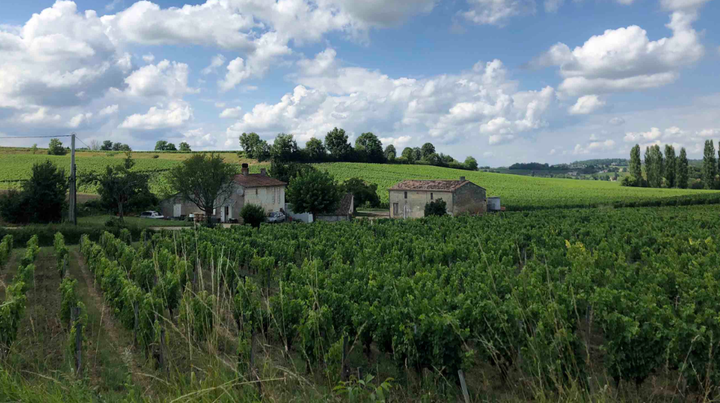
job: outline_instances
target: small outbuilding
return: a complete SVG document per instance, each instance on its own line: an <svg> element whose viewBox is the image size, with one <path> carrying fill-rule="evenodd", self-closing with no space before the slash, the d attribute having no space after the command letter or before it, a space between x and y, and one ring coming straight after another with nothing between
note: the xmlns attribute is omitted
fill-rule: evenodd
<svg viewBox="0 0 720 403"><path fill-rule="evenodd" d="M465 214L477 215L487 213L487 207L486 190L461 176L459 180L406 180L398 183L389 189L390 218L419 218L424 217L424 210L426 204L439 199L445 201L448 214L454 216Z"/></svg>
<svg viewBox="0 0 720 403"><path fill-rule="evenodd" d="M354 195L351 193L346 193L341 199L337 209L333 213L318 214L315 218L316 221L325 221L330 222L343 221L347 221L351 220L354 212Z"/></svg>

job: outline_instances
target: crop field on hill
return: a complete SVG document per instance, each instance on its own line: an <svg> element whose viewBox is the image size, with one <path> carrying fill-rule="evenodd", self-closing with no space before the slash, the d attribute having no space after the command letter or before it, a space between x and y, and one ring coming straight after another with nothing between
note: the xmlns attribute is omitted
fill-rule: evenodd
<svg viewBox="0 0 720 403"><path fill-rule="evenodd" d="M720 197L720 192L713 191L682 189L666 189L623 187L618 183L599 181L541 178L516 175L477 172L430 166L412 165L389 165L358 163L327 163L314 166L332 174L340 182L355 176L378 185L378 193L383 203L388 201L388 188L405 179L457 179L461 176L485 188L488 196L500 196L502 204L509 209L600 206L616 203L644 203L655 200L688 196L703 198L711 198Z"/></svg>
<svg viewBox="0 0 720 403"><path fill-rule="evenodd" d="M0 148L0 189L6 189L20 186L18 182L6 182L9 181L29 178L33 164L50 160L69 174L71 155L57 156L47 155L45 150L40 150L34 155L26 149ZM136 163L134 169L145 171L163 171L173 167L194 154L188 153L154 152L133 152L132 156ZM121 152L76 152L76 163L79 174L83 172L102 172L106 166L121 164L126 155ZM234 152L226 152L221 154L226 161L240 164L244 162L251 163L253 172L259 171L259 165L253 160L242 159ZM93 189L80 189L91 193Z"/></svg>
<svg viewBox="0 0 720 403"><path fill-rule="evenodd" d="M62 241L39 251L31 239L27 249L0 254L0 275L7 288L2 314L16 315L17 321L0 321L4 371L0 370L0 401L36 401L83 401L96 392L111 401L139 396L156 401L393 401L462 401L458 370L463 372L471 401L565 401L701 401L720 387L719 267L720 249L715 230L720 226L720 206L601 209L566 209L507 213L477 217L435 217L422 220L265 225L258 230L250 228L184 230L140 237L103 235L97 243L86 238L79 249L65 247ZM82 376L73 375L74 334L68 330L67 308L81 301L87 337L80 343L84 356ZM65 268L61 256L70 256L64 281Z"/></svg>

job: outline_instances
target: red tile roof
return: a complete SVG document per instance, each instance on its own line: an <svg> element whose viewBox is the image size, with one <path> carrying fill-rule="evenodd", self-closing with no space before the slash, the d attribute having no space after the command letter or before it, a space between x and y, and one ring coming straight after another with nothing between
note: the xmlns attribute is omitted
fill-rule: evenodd
<svg viewBox="0 0 720 403"><path fill-rule="evenodd" d="M388 190L403 190L426 191L454 191L460 187L471 182L466 180L462 181L458 180L406 180L396 184Z"/></svg>
<svg viewBox="0 0 720 403"><path fill-rule="evenodd" d="M266 187L285 186L288 184L279 180L265 175L259 174L252 174L244 175L240 174L236 175L234 179L235 183L244 187Z"/></svg>

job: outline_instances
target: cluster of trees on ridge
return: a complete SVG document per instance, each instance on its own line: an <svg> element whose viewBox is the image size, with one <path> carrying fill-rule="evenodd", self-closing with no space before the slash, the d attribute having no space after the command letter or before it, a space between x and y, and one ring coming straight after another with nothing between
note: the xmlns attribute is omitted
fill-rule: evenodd
<svg viewBox="0 0 720 403"><path fill-rule="evenodd" d="M704 155L700 172L700 178L690 181L691 170L685 148L681 148L677 156L673 145L665 145L664 154L659 145L646 147L643 160L641 160L641 149L637 143L631 150L628 172L631 174L622 179L621 185L625 186L666 188L720 189L720 178L718 174L720 166L715 155L715 149L713 140L706 140L704 148Z"/></svg>
<svg viewBox="0 0 720 403"><path fill-rule="evenodd" d="M273 144L269 144L255 133L243 133L240 137L240 145L244 152L246 157L264 161L271 160L277 162L305 162L309 163L326 162L355 162L378 163L416 164L430 165L471 170L478 170L478 164L475 158L468 156L465 161L461 163L449 155L437 153L434 145L428 142L419 147L405 147L399 155L395 146L391 144L384 148L380 139L372 133L363 133L356 139L354 147L349 143L347 135L343 129L335 128L327 133L324 142L314 137L307 141L305 149L299 147L291 134L278 134Z"/></svg>

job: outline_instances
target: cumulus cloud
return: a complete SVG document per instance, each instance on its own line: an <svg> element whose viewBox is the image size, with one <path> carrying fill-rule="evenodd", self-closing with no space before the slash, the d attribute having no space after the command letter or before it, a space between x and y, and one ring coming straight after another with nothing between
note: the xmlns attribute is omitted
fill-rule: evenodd
<svg viewBox="0 0 720 403"><path fill-rule="evenodd" d="M652 141L658 139L663 135L659 128L653 126L649 131L645 132L627 132L624 138L625 142Z"/></svg>
<svg viewBox="0 0 720 403"><path fill-rule="evenodd" d="M220 113L219 117L222 118L238 118L241 116L241 112L242 108L238 106L239 107L225 109Z"/></svg>
<svg viewBox="0 0 720 403"><path fill-rule="evenodd" d="M219 54L218 54L211 59L211 63L201 71L202 76L203 75L207 75L213 73L215 73L219 67L223 66L225 63L226 59L223 55Z"/></svg>
<svg viewBox="0 0 720 403"><path fill-rule="evenodd" d="M601 152L611 151L615 145L615 141L610 139L603 141L593 141L584 146L580 144L576 144L575 148L573 150L572 154L577 155L591 154Z"/></svg>
<svg viewBox="0 0 720 403"><path fill-rule="evenodd" d="M695 63L703 56L704 50L697 33L691 26L696 17L694 13L674 12L667 27L673 32L672 36L653 41L648 38L646 31L638 26L608 30L601 35L593 36L582 45L571 50L569 46L559 42L535 62L536 65L559 66L561 75L564 79L558 89L571 96L643 89L659 87L672 82L677 78L681 67Z"/></svg>
<svg viewBox="0 0 720 403"><path fill-rule="evenodd" d="M393 144L410 137L415 141L429 135L432 141L442 143L458 138L483 138L492 145L510 142L529 132L547 126L546 114L556 102L555 92L550 86L537 91L518 91L516 82L507 79L505 68L499 60L476 64L473 69L457 75L441 75L424 79L392 78L380 72L354 67L343 67L334 60L334 52L326 50L302 64L302 75L293 78L299 85L275 104L260 103L227 130L227 138L233 138L243 132L254 131L268 138L279 132L289 132L295 134L301 142L313 137L321 137L335 126L344 128L349 134L365 132L371 123L372 130L387 134L384 138Z"/></svg>
<svg viewBox="0 0 720 403"><path fill-rule="evenodd" d="M605 101L603 101L596 95L587 95L579 98L573 106L569 108L568 112L573 115L589 114L605 106Z"/></svg>
<svg viewBox="0 0 720 403"><path fill-rule="evenodd" d="M82 114L83 113L79 114L78 114L71 118L67 125L71 128L77 128L84 123L85 123L89 122L93 115L92 113L88 113Z"/></svg>
<svg viewBox="0 0 720 403"><path fill-rule="evenodd" d="M43 125L51 125L56 124L61 120L61 116L58 114L53 114L48 112L47 108L41 107L35 112L23 113L19 115L18 119L21 123L25 123Z"/></svg>
<svg viewBox="0 0 720 403"><path fill-rule="evenodd" d="M167 60L163 60L156 65L147 65L135 71L124 80L128 86L126 93L133 96L144 97L163 97L178 98L187 93L192 93L197 91L195 89L188 87L188 65L183 63L171 62Z"/></svg>
<svg viewBox="0 0 720 403"><path fill-rule="evenodd" d="M112 115L118 113L119 109L119 105L115 104L106 107L100 110L98 114L100 116L107 116Z"/></svg>
<svg viewBox="0 0 720 403"><path fill-rule="evenodd" d="M20 108L32 105L49 107L58 106L72 106L88 102L104 93L107 88L122 82L122 76L128 66L128 55L119 52L106 33L103 25L94 10L78 14L75 2L57 1L53 6L33 15L21 28L9 30L0 29L0 107Z"/></svg>
<svg viewBox="0 0 720 403"><path fill-rule="evenodd" d="M134 114L127 117L119 127L124 129L151 130L173 128L178 128L183 126L193 118L193 111L189 104L182 101L174 101L166 106L161 105L151 107L146 114Z"/></svg>
<svg viewBox="0 0 720 403"><path fill-rule="evenodd" d="M536 7L534 0L467 0L469 9L463 12L462 16L468 20L476 24L487 24L501 26L505 25L510 18L521 15L534 14ZM550 4L550 8L559 7L557 0L550 0L557 4Z"/></svg>
<svg viewBox="0 0 720 403"><path fill-rule="evenodd" d="M391 144L395 146L399 153L403 147L407 146L413 137L405 135L407 136L389 137L383 137L378 139L386 146Z"/></svg>
<svg viewBox="0 0 720 403"><path fill-rule="evenodd" d="M143 55L142 58L146 63L151 63L155 60L155 56L151 53L145 55Z"/></svg>

